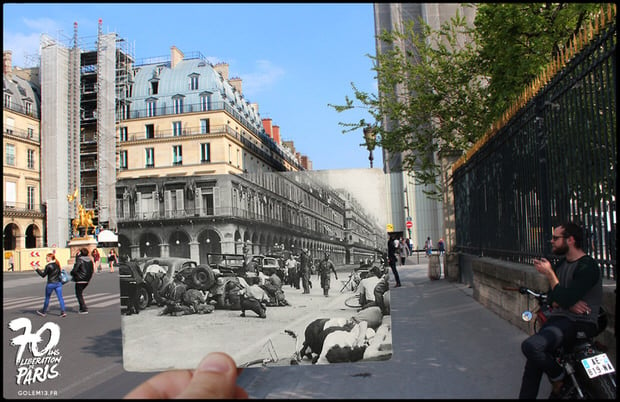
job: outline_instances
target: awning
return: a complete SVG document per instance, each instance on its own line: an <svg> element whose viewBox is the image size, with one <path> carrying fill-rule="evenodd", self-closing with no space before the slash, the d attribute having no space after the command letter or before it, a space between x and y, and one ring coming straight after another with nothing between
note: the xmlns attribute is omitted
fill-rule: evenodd
<svg viewBox="0 0 620 402"><path fill-rule="evenodd" d="M100 243L118 243L118 236L113 232L109 230L104 230L99 233L97 240Z"/></svg>

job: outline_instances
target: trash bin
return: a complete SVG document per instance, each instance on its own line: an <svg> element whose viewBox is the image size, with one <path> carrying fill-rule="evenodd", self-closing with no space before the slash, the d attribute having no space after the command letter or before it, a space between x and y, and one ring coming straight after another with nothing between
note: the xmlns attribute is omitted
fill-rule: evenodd
<svg viewBox="0 0 620 402"><path fill-rule="evenodd" d="M440 255L436 254L431 254L430 256L429 254L428 271L428 275L431 280L436 280L440 279L441 275Z"/></svg>

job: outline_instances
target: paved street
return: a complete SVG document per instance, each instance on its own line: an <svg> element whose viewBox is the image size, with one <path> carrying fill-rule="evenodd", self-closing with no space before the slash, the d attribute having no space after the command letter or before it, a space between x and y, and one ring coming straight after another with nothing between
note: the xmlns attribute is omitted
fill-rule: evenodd
<svg viewBox="0 0 620 402"><path fill-rule="evenodd" d="M403 287L391 290L394 356L390 361L304 367L301 375L296 367L259 368L245 369L238 382L253 398L348 398L352 399L371 398L383 399L398 398L488 398L513 399L517 397L524 360L519 347L526 334L488 310L473 299L471 289L464 285L449 282L445 279L430 281L427 276L427 258L421 256L419 265L415 256L399 271ZM549 392L548 384L544 381L539 395L546 397Z"/></svg>
<svg viewBox="0 0 620 402"><path fill-rule="evenodd" d="M427 276L427 258L421 256L419 265L415 256L403 267L399 267L403 287L391 290L394 355L391 361L314 366L259 368L245 369L238 383L247 390L251 398L263 399L268 398L489 398L511 399L517 397L524 360L520 351L520 343L527 335L488 310L473 299L472 288L445 280L430 281ZM4 397L15 398L17 389L57 389L61 398L120 398L153 373L125 372L122 367L120 320L117 300L110 295L118 291L118 283L110 276L93 283L87 290L87 299L92 298L89 316L78 316L73 305L67 309L72 313L62 322L59 317L38 317L31 314L42 302L43 280L24 274L4 273L4 354L9 357L4 363ZM38 327L46 321L60 322L62 330L59 348L63 356L60 378L42 384L48 386L15 387L15 359L16 347L9 345L9 337L16 336L6 328L10 317L26 316ZM73 287L64 287L67 303L74 303ZM550 389L544 380L540 395L546 397ZM332 292L336 293L338 281L332 280ZM344 280L350 268L338 273ZM53 295L51 311L58 306ZM76 376L87 381L73 381Z"/></svg>

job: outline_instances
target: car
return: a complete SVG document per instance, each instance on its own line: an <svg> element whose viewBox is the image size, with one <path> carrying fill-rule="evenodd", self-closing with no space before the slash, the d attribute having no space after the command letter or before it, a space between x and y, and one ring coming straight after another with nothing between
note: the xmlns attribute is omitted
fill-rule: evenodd
<svg viewBox="0 0 620 402"><path fill-rule="evenodd" d="M217 276L238 276L238 275L242 268L244 263L244 256L240 254L209 253L207 256L207 263ZM255 275L254 273L250 273L250 275Z"/></svg>
<svg viewBox="0 0 620 402"><path fill-rule="evenodd" d="M216 280L216 275L210 267L205 265L200 265L191 259L179 257L159 257L148 259L141 263L141 268L145 282L149 285L147 289L150 290L148 302L147 306L154 301L159 305L163 305L165 300L159 296L158 291L162 282L168 278L172 278L185 284L188 289L196 289L206 291L214 285Z"/></svg>
<svg viewBox="0 0 620 402"><path fill-rule="evenodd" d="M133 261L129 261L120 263L118 268L119 272L121 309L123 306L129 312L133 310L130 307L130 298L136 296L138 301L136 306L138 310L143 310L151 303L152 297L152 290L150 284L145 281L139 262Z"/></svg>
<svg viewBox="0 0 620 402"><path fill-rule="evenodd" d="M268 256L260 255L253 256L252 261L256 263L260 272L264 274L269 276L275 273L282 271L282 270L278 261L277 258Z"/></svg>

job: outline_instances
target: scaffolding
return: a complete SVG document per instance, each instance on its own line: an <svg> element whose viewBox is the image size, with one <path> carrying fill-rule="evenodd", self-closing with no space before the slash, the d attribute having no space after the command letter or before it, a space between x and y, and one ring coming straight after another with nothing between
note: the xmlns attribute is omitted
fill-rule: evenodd
<svg viewBox="0 0 620 402"><path fill-rule="evenodd" d="M75 22L72 44L43 35L41 40L42 110L41 130L45 139L42 143L42 154L51 156L42 160L42 197L48 204L48 241L52 244L65 244L71 237L71 218L76 217L75 204L67 202L66 196L78 189L79 201L85 208L96 210L96 224L102 228L117 229L116 216L116 182L117 150L116 125L126 110L132 82L133 50L125 40L119 39L116 33L103 34L100 19L97 37L79 37Z"/></svg>

